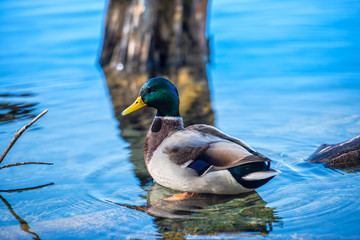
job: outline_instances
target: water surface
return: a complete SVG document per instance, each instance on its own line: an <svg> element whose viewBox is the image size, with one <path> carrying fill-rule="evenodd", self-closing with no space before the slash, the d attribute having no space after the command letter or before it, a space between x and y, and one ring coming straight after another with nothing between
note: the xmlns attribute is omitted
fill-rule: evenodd
<svg viewBox="0 0 360 240"><path fill-rule="evenodd" d="M245 141L274 160L273 167L283 172L267 184L251 194L230 197L198 196L188 202L172 204L163 202L162 198L171 195L173 191L139 178L130 155L139 162L143 160L141 154L134 155L130 143L123 138L103 73L97 64L101 45L106 3L97 1L3 1L0 6L0 87L0 147L4 149L13 136L15 130L23 126L44 109L50 111L24 134L9 153L3 164L27 161L40 161L53 162L55 166L30 165L0 170L1 179L0 190L7 190L50 185L22 192L2 191L0 206L0 239L29 239L38 236L42 239L137 238L147 239L168 237L189 238L214 238L225 239L242 237L253 239L266 237L276 239L360 239L359 173L355 171L332 170L320 164L311 164L303 162L320 144L341 142L360 134L360 64L358 56L360 45L360 7L357 1L227 1L213 1L210 6L208 31L211 42L211 63L207 65L212 109L215 114L215 125L224 131Z"/></svg>

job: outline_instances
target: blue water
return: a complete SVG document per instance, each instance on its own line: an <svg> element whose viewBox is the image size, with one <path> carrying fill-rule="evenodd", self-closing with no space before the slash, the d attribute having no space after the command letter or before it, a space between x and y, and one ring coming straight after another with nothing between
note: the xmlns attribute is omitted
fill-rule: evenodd
<svg viewBox="0 0 360 240"><path fill-rule="evenodd" d="M158 188L149 192L149 186L143 186L133 172L134 166L129 160L130 155L129 144L121 137L104 76L97 63L102 45L103 27L107 3L103 1L0 1L0 103L22 105L28 111L12 120L2 121L0 125L0 148L4 149L16 131L29 122L32 117L45 109L50 111L27 131L12 148L2 164L30 161L53 162L54 166L32 165L1 169L0 190L32 187L50 183L55 184L38 189L19 192L0 192L18 216L27 222L31 232L35 233L42 239L81 239L98 238L113 239L136 238L145 239L169 237L230 239L241 237L254 239L267 237L273 239L360 239L359 173L326 168L320 164L311 164L303 162L321 143L338 143L360 134L360 27L360 4L356 1L215 1L210 2L208 31L211 48L211 62L208 66L209 83L216 126L228 133L242 139L261 152L274 160L273 167L283 172L248 198L233 199L228 202L207 205L207 210L198 214L233 226L215 228L210 222L197 220L187 222L158 217L142 210ZM21 229L19 222L2 200L0 204L0 239L30 239L35 235ZM266 231L256 228L257 224L266 226ZM8 113L9 109L1 108L0 114ZM235 222L245 221L241 228Z"/></svg>

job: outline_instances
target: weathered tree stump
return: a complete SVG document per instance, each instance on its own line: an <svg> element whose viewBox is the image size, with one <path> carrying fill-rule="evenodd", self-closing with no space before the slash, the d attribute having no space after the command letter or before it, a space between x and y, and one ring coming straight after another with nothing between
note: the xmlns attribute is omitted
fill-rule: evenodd
<svg viewBox="0 0 360 240"><path fill-rule="evenodd" d="M195 0L191 1L179 0L170 1L166 0L132 0L128 1L118 0L110 0L109 2L105 24L105 29L104 40L100 62L101 66L104 67L109 65L119 70L124 70L128 72L146 72L153 76L160 74L168 74L175 68L193 64L198 65L200 63L208 61L209 51L208 40L206 34L207 0Z"/></svg>
<svg viewBox="0 0 360 240"><path fill-rule="evenodd" d="M305 160L312 163L325 163L326 166L333 168L341 169L345 169L358 168L360 165L360 135L347 141L341 143L335 144L323 144L311 155Z"/></svg>

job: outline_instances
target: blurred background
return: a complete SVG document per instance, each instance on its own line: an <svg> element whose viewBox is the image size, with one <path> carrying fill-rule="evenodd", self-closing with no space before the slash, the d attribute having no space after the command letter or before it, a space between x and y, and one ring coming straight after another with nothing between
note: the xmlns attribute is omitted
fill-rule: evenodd
<svg viewBox="0 0 360 240"><path fill-rule="evenodd" d="M162 238L215 238L223 239L244 237L254 239L266 237L277 239L333 239L360 238L359 173L356 168L334 169L302 161L322 143L339 143L360 134L360 27L360 2L347 0L316 1L234 1L230 0L164 1L159 0L99 1L51 1L33 0L5 1L0 1L0 149L5 149L16 131L45 109L49 109L48 113L24 133L5 158L2 164L30 161L53 162L54 166L32 165L0 169L0 239L50 239L127 238L151 239ZM162 200L175 192L153 183L145 168L142 149L145 134L153 116L152 110L138 112L126 118L120 117L120 112L134 100L143 82L153 76L166 76L178 87L181 100L181 112L186 124L203 123L214 125L230 135L240 138L274 161L273 167L283 172L266 185L247 195L235 196L214 196L200 195L190 201L171 203Z"/></svg>

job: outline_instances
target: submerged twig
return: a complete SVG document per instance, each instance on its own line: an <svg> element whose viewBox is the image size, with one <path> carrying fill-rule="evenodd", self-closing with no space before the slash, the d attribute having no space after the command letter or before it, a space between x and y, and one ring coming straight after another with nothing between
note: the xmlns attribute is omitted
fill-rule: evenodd
<svg viewBox="0 0 360 240"><path fill-rule="evenodd" d="M34 232L30 231L30 229L29 225L26 220L25 220L18 215L14 210L10 204L4 197L0 195L0 199L6 206L10 212L16 219L20 224L20 227L23 231L33 235L34 236L33 239L40 239L39 235Z"/></svg>
<svg viewBox="0 0 360 240"><path fill-rule="evenodd" d="M38 234L32 231L30 231L30 227L26 220L25 220L18 215L14 210L9 202L0 194L0 199L6 206L10 212L20 224L20 227L23 231L33 235L34 236L33 239L37 239L40 240L40 238ZM53 181L52 183L50 183L33 187L24 188L14 189L4 190L0 190L0 192L11 193L15 192L19 192L33 190L42 188L47 186L54 185Z"/></svg>
<svg viewBox="0 0 360 240"><path fill-rule="evenodd" d="M0 158L0 165L1 163L9 151L18 139L22 134L24 132L34 123L40 118L48 112L48 109L47 109L41 113L36 117L29 123L23 127L18 131L16 131L15 135L5 150L2 154Z"/></svg>
<svg viewBox="0 0 360 240"><path fill-rule="evenodd" d="M52 182L50 183L41 185L33 187L21 188L14 189L0 190L0 193L4 192L7 193L20 192L33 190L42 188L47 186L54 185L54 183Z"/></svg>
<svg viewBox="0 0 360 240"><path fill-rule="evenodd" d="M42 164L49 165L53 165L53 163L43 162L19 162L21 163L9 164L5 165L0 167L0 169L6 168L14 166L28 165L33 164Z"/></svg>

